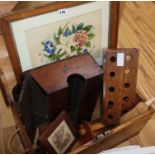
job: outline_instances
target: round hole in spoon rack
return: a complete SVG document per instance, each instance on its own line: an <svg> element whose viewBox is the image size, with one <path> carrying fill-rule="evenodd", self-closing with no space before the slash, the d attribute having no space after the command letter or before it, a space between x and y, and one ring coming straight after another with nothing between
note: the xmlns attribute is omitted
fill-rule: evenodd
<svg viewBox="0 0 155 155"><path fill-rule="evenodd" d="M130 84L128 83L124 83L124 87L127 88L129 88Z"/></svg>
<svg viewBox="0 0 155 155"><path fill-rule="evenodd" d="M108 109L112 109L112 108L114 104L114 102L112 101L108 101Z"/></svg>
<svg viewBox="0 0 155 155"><path fill-rule="evenodd" d="M124 96L123 99L123 101L128 102L129 101L129 97L128 96Z"/></svg>
<svg viewBox="0 0 155 155"><path fill-rule="evenodd" d="M113 55L110 59L111 62L115 62L116 61L116 57L114 56Z"/></svg>
<svg viewBox="0 0 155 155"><path fill-rule="evenodd" d="M113 119L113 115L112 114L108 114L108 119Z"/></svg>
<svg viewBox="0 0 155 155"><path fill-rule="evenodd" d="M110 88L109 86L109 91L112 92L116 91L115 90L115 88L111 86Z"/></svg>
<svg viewBox="0 0 155 155"><path fill-rule="evenodd" d="M108 74L112 77L115 77L115 72L113 71Z"/></svg>

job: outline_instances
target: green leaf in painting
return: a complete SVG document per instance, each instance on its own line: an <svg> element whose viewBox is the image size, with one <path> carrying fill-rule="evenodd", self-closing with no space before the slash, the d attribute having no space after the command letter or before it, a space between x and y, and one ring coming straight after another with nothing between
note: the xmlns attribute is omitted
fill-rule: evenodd
<svg viewBox="0 0 155 155"><path fill-rule="evenodd" d="M69 47L71 48L71 52L73 52L77 49L73 46Z"/></svg>
<svg viewBox="0 0 155 155"><path fill-rule="evenodd" d="M44 56L49 58L49 56L48 56L43 53Z"/></svg>
<svg viewBox="0 0 155 155"><path fill-rule="evenodd" d="M68 31L68 27L67 27L64 32L65 33L69 32Z"/></svg>
<svg viewBox="0 0 155 155"><path fill-rule="evenodd" d="M42 41L41 44L44 45L46 44Z"/></svg>
<svg viewBox="0 0 155 155"><path fill-rule="evenodd" d="M72 30L71 32L70 28L68 28L68 34L72 34Z"/></svg>
<svg viewBox="0 0 155 155"><path fill-rule="evenodd" d="M56 34L55 32L53 36L54 40L54 41L56 45L60 44L60 37L56 35Z"/></svg>
<svg viewBox="0 0 155 155"><path fill-rule="evenodd" d="M63 32L62 28L61 27L60 25L58 32L58 36L60 36Z"/></svg>
<svg viewBox="0 0 155 155"><path fill-rule="evenodd" d="M91 25L87 25L87 26L83 28L86 32L89 32L93 26Z"/></svg>
<svg viewBox="0 0 155 155"><path fill-rule="evenodd" d="M79 23L81 24L77 25L76 31L82 30L84 25L84 23Z"/></svg>
<svg viewBox="0 0 155 155"><path fill-rule="evenodd" d="M72 32L69 27L67 27L64 33L64 34L66 37L71 34L72 34Z"/></svg>
<svg viewBox="0 0 155 155"><path fill-rule="evenodd" d="M58 37L54 37L54 42L55 40L56 45L60 44L60 38Z"/></svg>
<svg viewBox="0 0 155 155"><path fill-rule="evenodd" d="M57 60L58 60L65 55L65 52L61 53L63 54L58 54L57 56Z"/></svg>
<svg viewBox="0 0 155 155"><path fill-rule="evenodd" d="M87 42L86 42L85 46L87 47L91 47L91 42L89 41Z"/></svg>
<svg viewBox="0 0 155 155"><path fill-rule="evenodd" d="M50 59L53 59L54 55L53 53L52 55L48 56Z"/></svg>
<svg viewBox="0 0 155 155"><path fill-rule="evenodd" d="M76 49L77 54L81 54L82 52L81 53L82 48L77 48L79 49Z"/></svg>
<svg viewBox="0 0 155 155"><path fill-rule="evenodd" d="M88 40L90 40L94 38L95 36L95 34L91 33L92 34L88 34Z"/></svg>
<svg viewBox="0 0 155 155"><path fill-rule="evenodd" d="M72 25L72 32L75 33L76 31L75 25Z"/></svg>

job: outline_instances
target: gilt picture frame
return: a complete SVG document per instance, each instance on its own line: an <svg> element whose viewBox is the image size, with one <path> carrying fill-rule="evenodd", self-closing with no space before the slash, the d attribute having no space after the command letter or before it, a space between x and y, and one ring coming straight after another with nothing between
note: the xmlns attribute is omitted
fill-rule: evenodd
<svg viewBox="0 0 155 155"><path fill-rule="evenodd" d="M115 48L117 45L117 36L118 22L119 6L119 2L89 2L71 1L69 2L55 2L29 10L19 11L10 14L5 16L1 20L2 24L2 28L6 42L7 48L17 81L17 82L21 83L21 74L27 71L47 64L53 62L69 57L73 55L89 52L92 54L100 66L102 63L102 48L108 48L106 47Z"/></svg>

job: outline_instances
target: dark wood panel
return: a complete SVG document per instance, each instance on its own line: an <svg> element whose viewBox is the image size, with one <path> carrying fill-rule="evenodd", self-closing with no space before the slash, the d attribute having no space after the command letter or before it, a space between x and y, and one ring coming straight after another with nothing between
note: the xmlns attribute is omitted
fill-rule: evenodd
<svg viewBox="0 0 155 155"><path fill-rule="evenodd" d="M50 122L54 120L59 114L63 110L67 110L68 112L76 123L80 123L83 120L90 121L99 93L101 92L102 86L103 71L102 70L95 61L91 55L87 53L88 54L83 54L65 59L55 63L49 64L45 66L39 67L41 68L31 70L25 77L20 96L19 101L22 107L22 111L25 125L28 133L32 141L34 134L35 130L38 125L48 121ZM70 79L73 79L73 82L69 83ZM80 79L81 77L84 81L84 84ZM70 98L75 97L74 100ZM78 93L81 91L83 93Z"/></svg>
<svg viewBox="0 0 155 155"><path fill-rule="evenodd" d="M102 69L98 66L93 58L87 53L88 54L83 54L76 56L71 57L64 60L59 61L55 63L49 64L43 67L34 70L30 73L35 80L36 78L36 80L45 91L48 94L56 91L60 89L66 88L68 86L67 79L70 75L74 74L78 74L83 76L86 79L88 79L103 73Z"/></svg>

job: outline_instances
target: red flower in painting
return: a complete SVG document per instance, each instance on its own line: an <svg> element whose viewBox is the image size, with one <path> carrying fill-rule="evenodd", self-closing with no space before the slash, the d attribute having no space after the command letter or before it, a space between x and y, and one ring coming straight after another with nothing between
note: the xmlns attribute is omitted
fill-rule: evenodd
<svg viewBox="0 0 155 155"><path fill-rule="evenodd" d="M81 30L76 32L74 38L73 36L73 41L77 44L75 46L78 48L82 48L86 43L88 36L87 37L87 32L85 30Z"/></svg>

